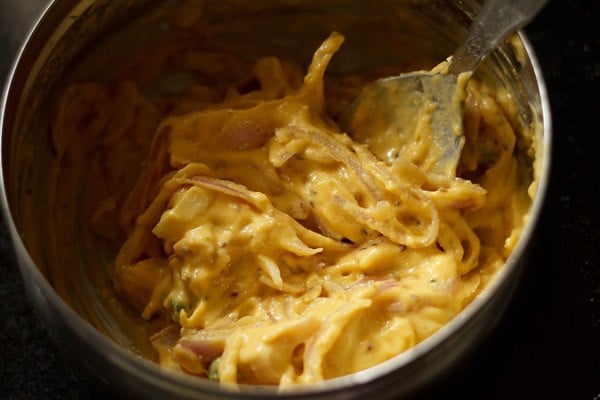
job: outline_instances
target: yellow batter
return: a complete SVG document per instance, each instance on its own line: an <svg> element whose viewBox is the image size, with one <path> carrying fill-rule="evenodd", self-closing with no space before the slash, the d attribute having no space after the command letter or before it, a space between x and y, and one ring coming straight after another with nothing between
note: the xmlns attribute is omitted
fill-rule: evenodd
<svg viewBox="0 0 600 400"><path fill-rule="evenodd" d="M179 77L186 90L166 96L145 85L159 75L164 61L178 51L157 52L146 63L148 74L114 84L80 83L70 86L60 101L52 129L58 154L77 154L78 142L99 138L106 184L111 195L100 201L93 220L96 232L121 243L110 273L117 292L147 320L161 366L228 383L287 385L315 382L351 373L376 365L418 344L448 322L478 294L514 249L531 202L527 189L531 181L514 156L515 136L510 98L472 79L466 87L464 127L466 141L457 173L434 174L391 152L393 137L370 137L360 143L342 132L334 121L356 93L344 91L351 81L357 87L365 83L358 77L332 78L324 89L326 67L344 40L335 32L319 47L304 78L299 67L270 56L257 60L250 70L229 54L183 52L175 57L186 70L215 79L195 82Z"/></svg>

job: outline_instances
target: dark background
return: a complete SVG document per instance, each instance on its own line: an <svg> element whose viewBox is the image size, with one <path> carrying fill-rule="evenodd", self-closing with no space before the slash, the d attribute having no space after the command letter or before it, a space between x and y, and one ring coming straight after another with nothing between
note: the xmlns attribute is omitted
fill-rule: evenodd
<svg viewBox="0 0 600 400"><path fill-rule="evenodd" d="M544 209L531 264L526 270L515 296L494 333L478 349L476 358L459 366L426 397L436 398L491 399L600 399L600 197L597 190L600 185L600 13L592 11L598 0L552 0L526 31L535 49L545 77L550 98L553 118L553 161L549 195ZM4 226L0 221L0 399L98 399L105 398L68 362L40 325L24 289ZM0 0L0 84L4 84L11 62L27 30L46 2L42 0Z"/></svg>

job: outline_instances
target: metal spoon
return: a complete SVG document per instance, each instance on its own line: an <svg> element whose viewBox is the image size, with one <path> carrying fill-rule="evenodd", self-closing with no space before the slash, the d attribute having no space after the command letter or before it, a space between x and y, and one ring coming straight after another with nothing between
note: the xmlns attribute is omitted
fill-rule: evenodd
<svg viewBox="0 0 600 400"><path fill-rule="evenodd" d="M364 90L341 117L340 124L343 130L357 139L383 151L386 146L385 157L392 158L400 156L416 163L423 170L452 177L456 175L456 168L464 142L462 123L462 105L465 95L465 86L470 74L479 64L501 41L533 19L548 0L486 0L469 29L467 36L454 54L446 71L418 71L378 80Z"/></svg>

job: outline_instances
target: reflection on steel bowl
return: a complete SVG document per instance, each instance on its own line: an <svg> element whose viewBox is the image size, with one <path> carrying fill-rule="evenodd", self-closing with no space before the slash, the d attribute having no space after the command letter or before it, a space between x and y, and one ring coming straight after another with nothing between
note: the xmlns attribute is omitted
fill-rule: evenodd
<svg viewBox="0 0 600 400"><path fill-rule="evenodd" d="M368 134L343 132L336 121L364 86L378 78L413 70L442 69L477 8L475 3L392 1L273 1L248 4L236 0L173 2L54 2L28 39L6 92L2 123L2 163L5 214L26 285L49 331L88 356L84 364L104 381L119 383L119 390L152 398L327 397L398 396L424 387L467 354L493 326L523 268L545 191L549 167L550 124L545 90L532 53L523 35L516 35L489 57L468 81L462 93L464 141L460 162L432 172L428 140L405 143L397 139L404 134L379 127ZM420 110L415 138L427 137L427 124L434 109Z"/></svg>

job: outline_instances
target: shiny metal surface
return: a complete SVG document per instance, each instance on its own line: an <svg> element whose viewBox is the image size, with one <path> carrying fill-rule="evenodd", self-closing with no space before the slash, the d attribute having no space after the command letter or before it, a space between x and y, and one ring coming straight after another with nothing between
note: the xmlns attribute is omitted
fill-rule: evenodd
<svg viewBox="0 0 600 400"><path fill-rule="evenodd" d="M478 339L491 329L499 316L526 260L526 249L542 204L550 164L548 158L544 160L538 198L534 205L531 224L527 228L517 249L501 274L483 294L454 321L437 334L414 349L375 368L299 391L281 394L271 388L243 388L241 393L234 390L224 390L213 383L162 371L156 365L133 354L97 330L82 311L77 312L57 295L51 283L44 259L48 250L35 236L37 231L26 224L29 212L24 205L28 196L41 196L45 189L39 175L45 170L49 148L43 127L47 98L51 86L60 76L69 61L125 8L112 8L102 1L60 1L54 3L30 37L3 95L1 120L2 136L1 150L3 187L2 204L5 219L12 238L22 274L29 293L48 329L58 340L68 344L72 354L85 354L85 359L79 358L85 368L96 373L102 381L116 385L125 393L140 393L146 398L164 398L177 394L177 398L263 398L274 397L297 398L361 398L368 395L384 398L410 393L429 383L435 376L452 365L474 346ZM550 114L543 81L532 51L525 40L525 47L529 60L518 73L523 79L523 87L533 107L543 118L545 155L550 154ZM134 2L112 2L121 6L135 6ZM35 212L45 212L43 207ZM38 197L36 204L43 204Z"/></svg>
<svg viewBox="0 0 600 400"><path fill-rule="evenodd" d="M17 2L10 0L0 0L0 39L0 54L2 58L0 65L0 84L4 85L4 81L21 44L25 39L30 29L34 26L36 21L42 13L44 8L49 4L49 0L25 0Z"/></svg>
<svg viewBox="0 0 600 400"><path fill-rule="evenodd" d="M453 61L448 72L458 75L463 72L475 70L480 62L503 40L510 34L522 28L534 18L547 2L547 0L487 0L470 27L466 37L454 54Z"/></svg>

